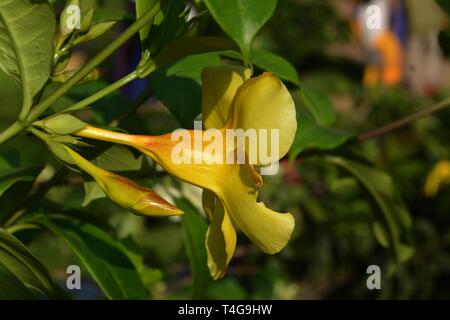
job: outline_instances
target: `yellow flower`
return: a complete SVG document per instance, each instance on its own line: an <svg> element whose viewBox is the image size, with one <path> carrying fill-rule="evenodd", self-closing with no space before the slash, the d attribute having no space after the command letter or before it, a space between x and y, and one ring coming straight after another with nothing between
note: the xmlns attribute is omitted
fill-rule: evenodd
<svg viewBox="0 0 450 320"><path fill-rule="evenodd" d="M206 237L206 247L208 255L208 267L214 279L223 277L229 262L234 253L236 242L236 234L233 224L237 225L247 237L266 253L273 254L279 252L288 242L295 224L293 216L289 213L280 213L270 210L261 202L257 201L257 187L262 186L262 178L252 165L265 166L277 161L287 153L293 141L297 127L294 102L288 90L279 79L269 72L257 77L250 78L250 70L235 66L217 66L204 69L202 76L202 112L205 129L219 128L212 135L210 130L186 130L160 136L135 136L89 127L77 132L78 136L131 145L153 159L172 175L182 180L203 188L203 207L210 223ZM229 129L255 129L257 141L269 144L266 156L247 152L251 147L246 139L244 146L238 145L231 148L223 141L216 143L218 138L226 136ZM262 129L277 131L279 140L273 141L265 136ZM241 147L244 151L245 162L241 164L237 163ZM184 161L175 161L173 157L179 154ZM226 161L230 158L234 159L233 164ZM253 157L253 163L248 161Z"/></svg>
<svg viewBox="0 0 450 320"><path fill-rule="evenodd" d="M179 215L183 213L180 209L172 205L151 190L135 183L129 179L97 167L82 157L77 153L68 147L64 147L65 149L77 165L79 167L94 178L96 182L99 186L111 200L121 207L138 215L151 216L166 216Z"/></svg>
<svg viewBox="0 0 450 320"><path fill-rule="evenodd" d="M450 161L443 160L438 162L428 175L426 179L425 188L424 187L426 196L431 197L435 196L438 192L441 184L446 183L450 183Z"/></svg>

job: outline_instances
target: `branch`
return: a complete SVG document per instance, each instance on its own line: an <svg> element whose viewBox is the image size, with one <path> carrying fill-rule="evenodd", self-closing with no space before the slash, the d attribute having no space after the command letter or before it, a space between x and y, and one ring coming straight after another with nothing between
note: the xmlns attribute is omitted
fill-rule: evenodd
<svg viewBox="0 0 450 320"><path fill-rule="evenodd" d="M419 119L434 113L442 110L450 106L450 97L449 97L431 106L422 109L416 112L401 119L395 121L376 129L360 134L357 138L357 142L360 143L364 142L367 140L381 136L391 132L395 130L406 126Z"/></svg>

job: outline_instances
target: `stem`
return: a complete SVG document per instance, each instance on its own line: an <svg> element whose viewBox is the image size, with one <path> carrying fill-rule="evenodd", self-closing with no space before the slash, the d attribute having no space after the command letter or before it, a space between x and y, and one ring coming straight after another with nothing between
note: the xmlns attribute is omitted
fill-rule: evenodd
<svg viewBox="0 0 450 320"><path fill-rule="evenodd" d="M141 17L128 28L85 65L67 81L32 109L27 118L26 124L32 123L49 108L60 98L75 85L86 76L95 68L112 54L124 43L155 17L159 13L161 6L159 1ZM19 133L24 128L23 124L19 125L15 122L0 135L0 144L13 137Z"/></svg>
<svg viewBox="0 0 450 320"><path fill-rule="evenodd" d="M125 85L134 80L138 77L137 75L137 71L134 71L110 85L90 96L64 110L58 113L63 113L70 112L82 109L87 106L97 101Z"/></svg>
<svg viewBox="0 0 450 320"><path fill-rule="evenodd" d="M403 127L408 125L416 120L431 114L442 110L450 106L450 97L449 97L429 107L420 110L416 112L401 119L395 121L376 129L367 132L359 135L357 139L359 143L365 142L366 140L374 138L391 132L395 130Z"/></svg>
<svg viewBox="0 0 450 320"><path fill-rule="evenodd" d="M23 130L24 126L23 122L19 121L16 121L10 126L2 132L0 134L0 144L4 143L6 141L16 135Z"/></svg>

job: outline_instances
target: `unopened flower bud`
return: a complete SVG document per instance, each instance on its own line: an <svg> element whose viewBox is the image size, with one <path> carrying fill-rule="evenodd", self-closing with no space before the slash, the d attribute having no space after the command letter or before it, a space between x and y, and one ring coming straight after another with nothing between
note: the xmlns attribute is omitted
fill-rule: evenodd
<svg viewBox="0 0 450 320"><path fill-rule="evenodd" d="M93 177L99 186L111 200L121 207L138 215L151 216L166 216L179 215L183 213L182 211L168 202L151 190L145 187L139 185L127 178L97 167L90 162L68 147L65 147L67 151L74 161L77 166Z"/></svg>

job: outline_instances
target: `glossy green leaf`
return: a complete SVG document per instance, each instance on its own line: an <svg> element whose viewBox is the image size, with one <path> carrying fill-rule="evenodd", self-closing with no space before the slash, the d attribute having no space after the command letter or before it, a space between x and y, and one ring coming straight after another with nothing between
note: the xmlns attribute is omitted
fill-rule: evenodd
<svg viewBox="0 0 450 320"><path fill-rule="evenodd" d="M47 2L43 2L26 0L5 0L0 2L0 67L21 85L23 92L23 100L22 102L24 110L28 110L31 106L33 101L33 97L39 92L48 79L51 69L51 65L53 57L53 46L55 31L55 18L54 13L51 7Z"/></svg>
<svg viewBox="0 0 450 320"><path fill-rule="evenodd" d="M128 257L123 251L119 242L104 231L93 225L87 224L77 220L65 217L57 217L47 218L43 216L39 216L33 221L47 228L66 241L69 246L78 257L93 278L98 284L106 296L110 299L143 299L147 298L147 292L135 267Z"/></svg>
<svg viewBox="0 0 450 320"><path fill-rule="evenodd" d="M211 279L207 265L207 258L205 244L205 240L207 228L206 220L202 218L196 208L186 199L176 200L176 206L185 212L182 218L183 233L185 250L188 257L191 269L192 278L192 294L194 299L199 299L204 298L208 287L212 280Z"/></svg>
<svg viewBox="0 0 450 320"><path fill-rule="evenodd" d="M22 244L19 240L5 230L0 228L0 263L19 279L26 287L37 290L50 297L53 295L53 285L49 273L42 263L30 252L26 246Z"/></svg>
<svg viewBox="0 0 450 320"><path fill-rule="evenodd" d="M289 62L280 56L269 51L261 49L253 49L252 52L251 58L254 64L263 69L267 71L271 72L280 78L291 82L297 85L299 85L300 82L297 71L293 65Z"/></svg>
<svg viewBox="0 0 450 320"><path fill-rule="evenodd" d="M354 136L351 133L338 129L320 126L315 121L307 111L299 107L297 110L297 117L298 127L294 141L289 152L289 159L294 159L302 152L309 149L328 150L334 149L342 145Z"/></svg>
<svg viewBox="0 0 450 320"><path fill-rule="evenodd" d="M197 37L188 37L175 40L167 44L158 54L155 59L155 65L158 67L174 62L190 55L208 52L216 52L226 50L238 50L237 45L232 41L224 38L205 36L201 36Z"/></svg>
<svg viewBox="0 0 450 320"><path fill-rule="evenodd" d="M186 57L167 67L158 69L149 76L150 85L158 98L169 110L172 114L180 123L184 128L192 128L194 119L201 112L201 73L204 68L208 66L220 64L220 59L218 55L214 53L205 53Z"/></svg>
<svg viewBox="0 0 450 320"><path fill-rule="evenodd" d="M333 156L327 156L326 159L330 162L343 168L355 176L364 186L369 192L377 203L381 210L382 214L375 214L375 223L373 227L374 233L380 244L392 250L395 256L398 261L407 261L412 255L414 250L409 241L409 235L412 225L412 221L408 211L401 200L396 190L391 177L383 171L377 169L355 161Z"/></svg>
<svg viewBox="0 0 450 320"><path fill-rule="evenodd" d="M0 263L0 300L7 300L34 299L35 297L34 293L28 288L12 273L7 269Z"/></svg>
<svg viewBox="0 0 450 320"><path fill-rule="evenodd" d="M262 27L273 14L277 4L277 0L229 0L225 1L221 0L205 0L205 3L215 20L220 26L232 39L238 43L244 56L244 60L249 61L250 55L250 50L253 39Z"/></svg>
<svg viewBox="0 0 450 320"><path fill-rule="evenodd" d="M186 4L184 0L172 0L164 3L161 11L155 18L155 20L151 30L150 36L145 45L145 49L149 50L151 57L153 57L168 43L176 39L180 38L183 33L188 29L189 25L187 22L188 14L189 13L186 9Z"/></svg>
<svg viewBox="0 0 450 320"><path fill-rule="evenodd" d="M331 125L335 122L336 118L334 110L331 102L325 94L314 88L312 88L302 85L300 94L304 104L311 113L316 121L319 125L327 127Z"/></svg>

